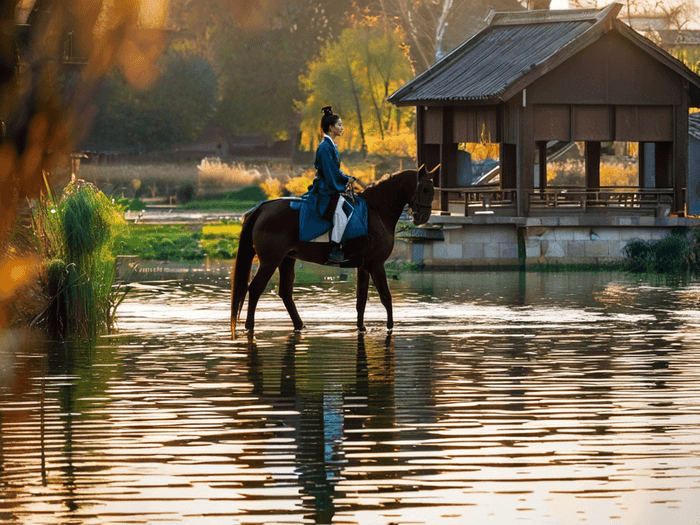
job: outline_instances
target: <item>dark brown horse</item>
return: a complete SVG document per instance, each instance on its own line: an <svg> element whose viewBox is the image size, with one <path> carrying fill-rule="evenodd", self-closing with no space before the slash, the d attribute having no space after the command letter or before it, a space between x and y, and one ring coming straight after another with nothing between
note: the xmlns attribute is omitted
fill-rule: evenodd
<svg viewBox="0 0 700 525"><path fill-rule="evenodd" d="M295 259L322 264L328 260L329 243L299 242L299 212L291 208L288 200L280 199L263 203L245 215L239 246L232 274L232 295L231 328L234 338L237 321L248 292L248 308L245 328L251 332L254 328L254 316L258 301L271 277L278 268L280 274L279 293L292 320L295 331L304 327L293 300L293 291ZM418 170L408 170L384 177L359 194L368 204L368 235L356 243L346 242L346 255L350 260L342 266L357 267L357 291L356 304L358 329L364 332L364 312L367 300L370 275L387 312L387 329L393 329L392 301L384 266L393 249L395 227L406 205L411 207L414 225L427 223L430 216L434 190L431 173L422 168ZM259 261L258 270L249 285L252 263L255 254Z"/></svg>

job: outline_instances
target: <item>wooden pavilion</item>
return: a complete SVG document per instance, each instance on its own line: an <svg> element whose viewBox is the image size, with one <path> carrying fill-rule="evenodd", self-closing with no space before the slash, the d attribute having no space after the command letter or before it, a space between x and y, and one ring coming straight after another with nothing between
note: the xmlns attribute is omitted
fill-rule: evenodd
<svg viewBox="0 0 700 525"><path fill-rule="evenodd" d="M678 60L616 18L622 6L616 2L603 9L490 13L487 27L391 95L388 100L399 106L417 106L418 163L432 168L440 164L435 180L439 202L436 207L445 214L458 212L467 215L487 209L489 213L514 217L533 217L556 214L685 215L687 204L689 107L700 107L700 77ZM477 143L486 140L500 144L500 183L498 187L460 186L458 164L459 143ZM547 145L552 141L585 142L585 188L547 188ZM636 188L600 187L601 143L614 141L639 142L639 184Z"/></svg>

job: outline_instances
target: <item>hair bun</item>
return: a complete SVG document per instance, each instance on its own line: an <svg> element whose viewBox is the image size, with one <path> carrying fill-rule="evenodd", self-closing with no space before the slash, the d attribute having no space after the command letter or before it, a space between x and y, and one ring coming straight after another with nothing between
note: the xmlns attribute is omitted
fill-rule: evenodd
<svg viewBox="0 0 700 525"><path fill-rule="evenodd" d="M333 115L332 106L326 106L322 108L322 113L325 115Z"/></svg>

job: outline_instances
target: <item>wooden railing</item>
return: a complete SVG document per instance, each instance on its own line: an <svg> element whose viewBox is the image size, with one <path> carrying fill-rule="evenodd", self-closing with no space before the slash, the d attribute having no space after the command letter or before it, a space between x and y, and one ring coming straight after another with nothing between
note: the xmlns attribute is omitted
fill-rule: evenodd
<svg viewBox="0 0 700 525"><path fill-rule="evenodd" d="M535 190L528 193L528 210L524 213L529 216L571 213L599 213L659 216L669 212L673 203L673 189L614 187L596 189L570 188L547 188L543 191ZM515 216L517 208L517 189L500 189L492 187L470 187L468 188L436 188L433 210L437 212L448 212L466 215L491 214L505 216Z"/></svg>
<svg viewBox="0 0 700 525"><path fill-rule="evenodd" d="M544 192L536 191L529 193L529 203L530 213L545 212L555 213L559 212L579 212L594 211L611 213L620 212L648 215L657 215L662 213L664 208L669 210L673 202L673 189L647 189L615 187L615 188L588 189L574 188L547 188Z"/></svg>
<svg viewBox="0 0 700 525"><path fill-rule="evenodd" d="M439 202L451 209L457 208L467 216L482 213L493 213L497 215L514 215L516 210L517 202L517 192L515 189L479 188L460 188L450 189L436 188L436 196L439 195ZM433 209L440 210L440 204Z"/></svg>

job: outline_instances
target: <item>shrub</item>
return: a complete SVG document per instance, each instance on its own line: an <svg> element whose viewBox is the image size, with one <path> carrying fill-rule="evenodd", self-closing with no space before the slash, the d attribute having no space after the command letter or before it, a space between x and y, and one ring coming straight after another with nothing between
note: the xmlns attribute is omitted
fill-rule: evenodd
<svg viewBox="0 0 700 525"><path fill-rule="evenodd" d="M623 252L625 256L628 270L636 272L679 273L687 270L691 265L695 251L689 246L686 234L684 232L671 235L658 241L647 241L638 240L628 243Z"/></svg>
<svg viewBox="0 0 700 525"><path fill-rule="evenodd" d="M112 249L115 238L124 227L121 209L91 184L78 180L67 185L60 199L56 199L49 189L47 197L41 199L33 217L33 224L45 262L41 275L42 282L49 299L49 305L39 316L39 323L44 324L53 337L68 338L76 335L95 336L101 329L110 329L115 307L115 299L112 289L115 277L115 259Z"/></svg>
<svg viewBox="0 0 700 525"><path fill-rule="evenodd" d="M131 199L121 196L113 199L113 203L120 208L125 211L140 211L146 209L147 206L144 202L137 198Z"/></svg>
<svg viewBox="0 0 700 525"><path fill-rule="evenodd" d="M193 200L196 193L196 189L194 185L190 183L186 183L179 187L176 195L178 204L185 204Z"/></svg>

